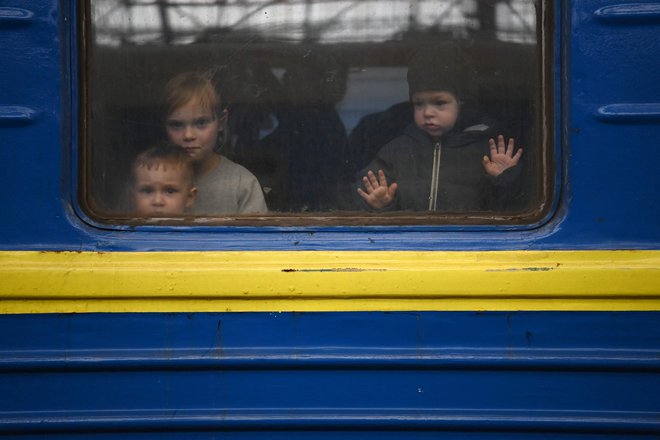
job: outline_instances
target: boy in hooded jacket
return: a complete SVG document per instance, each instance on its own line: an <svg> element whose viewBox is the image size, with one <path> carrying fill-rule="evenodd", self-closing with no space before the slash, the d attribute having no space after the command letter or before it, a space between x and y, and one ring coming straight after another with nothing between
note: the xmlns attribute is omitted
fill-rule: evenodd
<svg viewBox="0 0 660 440"><path fill-rule="evenodd" d="M357 183L357 192L364 204L371 210L392 210L465 212L502 209L503 203L502 197L506 190L519 175L519 162L524 150L519 148L514 154L515 142L511 137L506 143L502 135L494 136L491 127L485 124L476 124L460 130L456 127L461 113L455 64L441 62L422 54L415 58L409 68L407 76L410 97L414 108L414 123L407 126L402 135L394 139L380 149L375 159L359 174L363 177Z"/></svg>

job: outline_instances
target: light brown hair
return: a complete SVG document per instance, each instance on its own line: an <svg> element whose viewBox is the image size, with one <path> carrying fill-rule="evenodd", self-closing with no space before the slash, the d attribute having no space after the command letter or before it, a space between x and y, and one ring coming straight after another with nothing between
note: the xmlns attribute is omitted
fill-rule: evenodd
<svg viewBox="0 0 660 440"><path fill-rule="evenodd" d="M167 117L178 108L188 103L193 99L197 99L202 108L209 110L217 117L220 117L222 113L221 102L219 94L211 80L206 75L196 72L186 72L178 75L171 79L166 85L164 98Z"/></svg>
<svg viewBox="0 0 660 440"><path fill-rule="evenodd" d="M194 178L194 172L192 160L186 151L181 147L177 145L169 143L164 143L152 147L139 154L134 161L132 168L132 184L135 180L136 170L141 167L149 169L160 166L168 166L179 167L182 169L184 182L192 186Z"/></svg>

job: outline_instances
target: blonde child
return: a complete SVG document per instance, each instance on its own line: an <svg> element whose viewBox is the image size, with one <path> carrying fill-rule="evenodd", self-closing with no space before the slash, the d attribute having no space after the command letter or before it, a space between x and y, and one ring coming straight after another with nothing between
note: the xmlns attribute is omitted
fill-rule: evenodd
<svg viewBox="0 0 660 440"><path fill-rule="evenodd" d="M132 167L132 181L131 190L134 209L137 216L146 217L167 217L184 215L193 205L197 191L193 183L193 169L192 162L186 151L175 145L165 144L150 148L140 154L135 160Z"/></svg>
<svg viewBox="0 0 660 440"><path fill-rule="evenodd" d="M227 110L222 108L219 95L211 81L204 75L193 72L185 72L170 80L166 87L165 94L166 113L165 124L167 135L170 141L184 148L193 161L198 195L192 213L200 215L256 214L268 212L261 187L255 176L246 169L218 153L222 133L226 126Z"/></svg>

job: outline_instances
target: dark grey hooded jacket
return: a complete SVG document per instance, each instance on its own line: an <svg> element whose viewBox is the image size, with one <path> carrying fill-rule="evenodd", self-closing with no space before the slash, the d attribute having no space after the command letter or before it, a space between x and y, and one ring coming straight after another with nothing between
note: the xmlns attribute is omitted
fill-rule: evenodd
<svg viewBox="0 0 660 440"><path fill-rule="evenodd" d="M425 211L430 209L429 199L432 194L432 177L434 161L434 150L439 150L439 171L437 181L437 197L435 203L435 211L449 212L495 211L505 209L506 201L514 189L514 183L520 174L521 163L495 178L488 175L482 167L482 157L489 154L488 139L495 136L491 128L483 124L472 126L460 131L449 132L439 139L434 139L414 124L406 126L404 134L394 139L380 149L375 159L358 174L357 187L363 187L361 178L370 170L376 173L382 168L387 178L388 185L395 182L399 185L393 203L383 210L400 210ZM358 196L363 209L369 209L368 205Z"/></svg>

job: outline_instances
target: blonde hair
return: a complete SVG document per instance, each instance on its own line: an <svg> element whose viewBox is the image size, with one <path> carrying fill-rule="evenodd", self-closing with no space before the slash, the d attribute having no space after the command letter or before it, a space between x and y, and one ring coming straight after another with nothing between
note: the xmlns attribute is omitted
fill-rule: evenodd
<svg viewBox="0 0 660 440"><path fill-rule="evenodd" d="M193 161L184 148L174 144L166 143L154 146L139 154L133 162L132 171L132 182L134 185L137 169L143 167L147 169L157 168L161 165L165 167L169 166L181 168L183 172L183 176L184 182L192 186L194 177Z"/></svg>
<svg viewBox="0 0 660 440"><path fill-rule="evenodd" d="M198 100L199 103L204 109L212 111L216 117L220 117L222 112L220 96L213 83L206 75L196 72L184 72L171 79L166 85L164 98L166 111L166 116L172 113L177 109L194 99Z"/></svg>

